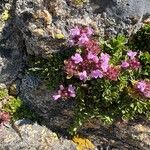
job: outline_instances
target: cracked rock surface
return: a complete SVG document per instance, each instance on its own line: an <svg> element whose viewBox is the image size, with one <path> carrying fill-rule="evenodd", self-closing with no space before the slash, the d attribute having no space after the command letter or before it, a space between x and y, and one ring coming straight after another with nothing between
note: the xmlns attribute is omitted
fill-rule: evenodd
<svg viewBox="0 0 150 150"><path fill-rule="evenodd" d="M73 0L2 0L0 3L0 15L4 10L4 8L10 5L12 12L12 18L1 25L3 28L0 32L0 82L10 86L14 82L16 82L20 98L33 110L43 117L43 124L47 126L47 128L34 124L26 124L20 126L21 133L24 137L26 142L22 142L15 131L10 128L6 128L0 129L0 149L9 149L14 148L11 150L28 149L34 149L38 148L42 150L45 142L48 150L51 146L55 150L59 149L61 146L67 149L74 149L74 145L65 140L62 141L53 139L51 130L65 134L66 129L72 121L73 111L72 113L73 103L71 102L54 102L50 99L52 95L41 80L37 77L26 74L25 69L27 60L29 55L42 57L43 59L48 58L52 52L56 52L62 50L62 45L68 36L68 30L73 26L77 24L93 27L97 35L104 37L110 37L120 33L124 33L128 35L140 28L142 24L142 20L149 16L150 16L150 0L86 0L86 3L81 6L77 6L72 3ZM122 126L121 124L112 129L106 128L92 121L93 122L80 131L84 135L90 138L98 148L125 150L132 149L148 150L150 147L149 124L145 121L136 122ZM64 36L62 39L57 38L59 34ZM48 144L47 140L53 141ZM27 139L28 135L32 136L28 139ZM41 137L38 140L37 137Z"/></svg>
<svg viewBox="0 0 150 150"><path fill-rule="evenodd" d="M28 120L23 119L16 122L17 127L21 137L18 134L13 128L9 128L5 127L4 126L0 128L0 149L3 150L7 149L8 150L21 150L19 149L26 150L67 150L65 149L72 150L76 150L76 145L72 142L68 140L64 139L58 139L57 135L48 129L44 126L41 126Z"/></svg>

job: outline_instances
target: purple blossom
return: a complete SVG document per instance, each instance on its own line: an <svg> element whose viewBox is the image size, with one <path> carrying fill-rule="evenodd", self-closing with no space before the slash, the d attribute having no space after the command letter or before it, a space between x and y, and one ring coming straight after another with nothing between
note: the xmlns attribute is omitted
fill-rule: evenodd
<svg viewBox="0 0 150 150"><path fill-rule="evenodd" d="M98 77L101 78L103 77L103 73L99 70L98 69L93 71L92 70L91 75L92 77L97 79Z"/></svg>
<svg viewBox="0 0 150 150"><path fill-rule="evenodd" d="M100 60L103 62L108 63L110 59L110 55L106 53L101 53Z"/></svg>
<svg viewBox="0 0 150 150"><path fill-rule="evenodd" d="M143 92L143 93L145 97L150 98L150 89L148 90Z"/></svg>
<svg viewBox="0 0 150 150"><path fill-rule="evenodd" d="M70 30L70 36L74 38L75 37L80 35L80 31L79 27L76 26L75 28L71 29Z"/></svg>
<svg viewBox="0 0 150 150"><path fill-rule="evenodd" d="M92 54L93 53L89 51L88 56L87 54L87 59L89 59L90 61L90 59L94 61L96 64L99 60L99 59L96 55Z"/></svg>
<svg viewBox="0 0 150 150"><path fill-rule="evenodd" d="M132 69L139 69L141 67L141 63L138 61L140 60L134 59L129 61L130 67Z"/></svg>
<svg viewBox="0 0 150 150"><path fill-rule="evenodd" d="M141 92L145 92L144 91L146 87L146 83L142 81L137 83L137 87Z"/></svg>
<svg viewBox="0 0 150 150"><path fill-rule="evenodd" d="M129 63L126 61L122 61L121 66L123 68L128 68L129 67Z"/></svg>
<svg viewBox="0 0 150 150"><path fill-rule="evenodd" d="M102 52L100 57L101 63L101 67L104 72L106 72L108 70L109 64L108 64L110 59L110 55L106 53L105 54L103 53Z"/></svg>
<svg viewBox="0 0 150 150"><path fill-rule="evenodd" d="M60 96L62 95L57 94L59 95L53 95L53 99L56 100L57 100L62 97Z"/></svg>
<svg viewBox="0 0 150 150"><path fill-rule="evenodd" d="M81 80L86 81L87 79L87 73L88 72L84 71L82 72L81 72L78 74L80 79Z"/></svg>
<svg viewBox="0 0 150 150"><path fill-rule="evenodd" d="M71 93L75 93L75 87L74 87L71 85L68 86L68 91Z"/></svg>
<svg viewBox="0 0 150 150"><path fill-rule="evenodd" d="M105 62L103 62L102 64L101 62L101 67L104 72L108 72L107 71L109 67L109 64Z"/></svg>
<svg viewBox="0 0 150 150"><path fill-rule="evenodd" d="M93 33L93 29L89 27L87 27L87 36L91 36Z"/></svg>
<svg viewBox="0 0 150 150"><path fill-rule="evenodd" d="M10 121L10 117L11 118L9 113L7 112L1 112L0 110L0 126L6 124Z"/></svg>
<svg viewBox="0 0 150 150"><path fill-rule="evenodd" d="M78 53L76 53L74 57L73 55L71 58L74 62L76 64L77 64L83 61L83 60L80 54Z"/></svg>
<svg viewBox="0 0 150 150"><path fill-rule="evenodd" d="M74 87L71 85L69 85L68 88L68 92L70 92L70 97L75 97L76 96L75 91L75 87Z"/></svg>
<svg viewBox="0 0 150 150"><path fill-rule="evenodd" d="M81 47L82 46L87 42L89 41L89 39L85 33L83 33L79 39L78 43Z"/></svg>
<svg viewBox="0 0 150 150"><path fill-rule="evenodd" d="M131 50L130 49L127 53L128 56L132 59L134 59L137 54L138 53Z"/></svg>

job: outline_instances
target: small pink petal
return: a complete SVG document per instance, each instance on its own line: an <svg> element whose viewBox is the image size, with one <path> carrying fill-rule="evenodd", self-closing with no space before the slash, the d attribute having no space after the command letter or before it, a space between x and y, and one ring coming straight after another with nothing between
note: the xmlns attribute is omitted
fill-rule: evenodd
<svg viewBox="0 0 150 150"><path fill-rule="evenodd" d="M132 59L134 59L137 54L138 53L131 50L130 49L127 53L128 56Z"/></svg>
<svg viewBox="0 0 150 150"><path fill-rule="evenodd" d="M129 67L129 63L126 61L122 61L121 66L123 68L128 68Z"/></svg>
<svg viewBox="0 0 150 150"><path fill-rule="evenodd" d="M53 99L55 100L59 100L57 99L61 98L61 95L53 95Z"/></svg>

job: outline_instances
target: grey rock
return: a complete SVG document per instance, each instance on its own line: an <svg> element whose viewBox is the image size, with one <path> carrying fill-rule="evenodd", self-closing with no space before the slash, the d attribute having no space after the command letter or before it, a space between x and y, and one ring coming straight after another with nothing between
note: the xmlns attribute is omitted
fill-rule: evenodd
<svg viewBox="0 0 150 150"><path fill-rule="evenodd" d="M40 116L43 118L43 123L51 129L56 130L60 130L60 132L64 132L67 127L69 127L69 126L71 122L73 105L73 101L57 101L52 100L52 95L55 93L50 92L44 84L39 78L34 77L30 75L28 75L24 76L24 77L19 85L20 91L19 97L33 110Z"/></svg>
<svg viewBox="0 0 150 150"><path fill-rule="evenodd" d="M134 28L138 28L143 24L141 24L143 16L150 13L150 0L87 0L87 3L81 7L73 5L71 1L67 0L51 0L53 1L45 0L36 0L38 1L30 0L21 0L17 5L16 13L17 15L15 24L20 30L22 32L25 39L27 50L28 53L34 55L39 55L45 58L50 56L49 55L53 52L59 51L61 48L61 44L65 41L56 39L55 36L57 34L62 34L66 37L68 37L68 32L69 28L70 28L76 24L86 25L87 26L92 26L99 34L102 30L105 32L100 35L102 36L106 34L107 36L111 36L115 35L119 33L131 34L130 32L134 31L133 27ZM47 23L47 18L49 21L51 17L52 21L53 22Z"/></svg>
<svg viewBox="0 0 150 150"><path fill-rule="evenodd" d="M12 84L10 83L14 82L17 77L17 76L21 71L23 67L22 55L20 51L17 49L9 49L1 47L0 48L0 83L5 83L7 85Z"/></svg>
<svg viewBox="0 0 150 150"><path fill-rule="evenodd" d="M21 150L19 149L26 150L49 150L74 150L76 149L76 145L71 141L66 139L58 139L57 135L53 132L45 127L46 126L41 126L36 123L31 123L31 121L27 120L21 120L16 122L17 126L17 127L21 137L18 134L13 128L0 127L0 148L3 150ZM17 123L20 122L19 124Z"/></svg>

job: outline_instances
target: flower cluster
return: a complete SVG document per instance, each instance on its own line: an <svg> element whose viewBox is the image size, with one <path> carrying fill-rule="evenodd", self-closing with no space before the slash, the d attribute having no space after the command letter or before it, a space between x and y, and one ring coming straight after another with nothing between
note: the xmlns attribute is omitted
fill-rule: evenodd
<svg viewBox="0 0 150 150"><path fill-rule="evenodd" d="M118 74L119 76L120 68L119 66L112 66L114 65L109 63L110 59L110 55L106 53L101 53L100 56L96 54L94 54L90 51L89 50L88 54L83 54L81 57L81 54L77 53L69 59L70 60L65 61L65 70L68 76L70 77L75 76L79 78L80 80L84 81L89 80L93 78L95 79L104 77L111 80L117 80Z"/></svg>
<svg viewBox="0 0 150 150"><path fill-rule="evenodd" d="M150 81L146 81L142 80L140 81L138 81L135 85L136 90L140 92L140 94L146 96L144 97L150 98Z"/></svg>
<svg viewBox="0 0 150 150"><path fill-rule="evenodd" d="M98 44L95 40L91 39L91 37L93 34L93 29L89 27L85 28L83 28L76 26L76 27L70 30L69 43L70 46L75 46L84 47L84 49L86 53L90 51L91 52L94 54L98 54L100 52L100 48Z"/></svg>
<svg viewBox="0 0 150 150"><path fill-rule="evenodd" d="M65 73L67 74L67 78L69 79L74 76L84 82L88 80L102 78L113 81L117 81L120 74L120 73L126 69L132 70L136 70L140 68L141 64L137 56L137 52L130 50L127 52L126 59L122 61L121 60L119 65L114 65L111 61L111 57L109 54L102 51L98 43L93 39L92 38L93 33L93 29L88 27L84 28L77 26L70 30L69 42L70 46L77 46L79 47L81 51L80 52L78 51L72 56L67 60L64 61L65 66L64 67ZM69 92L71 91L66 88L65 88L61 85L57 95L53 96L54 100L56 100L60 98L65 98L75 97L74 87L71 86L73 85L68 86L73 88L73 92Z"/></svg>
<svg viewBox="0 0 150 150"><path fill-rule="evenodd" d="M135 52L130 50L127 52L128 58L128 59L124 61L122 61L121 67L125 69L130 69L135 70L139 69L141 65L139 61L136 57L137 56L137 52Z"/></svg>
<svg viewBox="0 0 150 150"><path fill-rule="evenodd" d="M0 112L0 125L4 125L4 124L9 122L10 121L10 117L9 113L5 112Z"/></svg>
<svg viewBox="0 0 150 150"><path fill-rule="evenodd" d="M61 99L59 98L64 99L68 99L72 97L73 97L77 96L75 94L75 87L71 85L67 86L69 87L65 87L62 85L60 85L58 92L56 95L53 95L53 99L56 100Z"/></svg>

